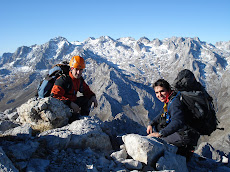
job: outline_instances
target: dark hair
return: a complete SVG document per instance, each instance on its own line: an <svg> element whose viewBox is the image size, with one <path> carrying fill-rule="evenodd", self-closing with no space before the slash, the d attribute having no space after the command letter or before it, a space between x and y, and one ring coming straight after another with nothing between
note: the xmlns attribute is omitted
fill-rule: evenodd
<svg viewBox="0 0 230 172"><path fill-rule="evenodd" d="M155 86L160 86L164 88L168 91L171 91L171 87L169 83L165 80L164 79L160 79L158 80L153 84L153 88L157 87Z"/></svg>

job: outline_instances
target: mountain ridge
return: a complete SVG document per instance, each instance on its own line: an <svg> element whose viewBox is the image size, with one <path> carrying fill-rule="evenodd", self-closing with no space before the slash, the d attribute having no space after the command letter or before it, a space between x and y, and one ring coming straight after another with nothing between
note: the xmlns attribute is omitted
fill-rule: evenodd
<svg viewBox="0 0 230 172"><path fill-rule="evenodd" d="M215 46L202 41L197 37L193 38L175 37L167 38L163 40L155 39L151 41L147 38L143 37L137 40L131 37L120 38L116 40L108 36L103 36L96 39L92 37L82 42L77 41L69 42L65 37L56 37L41 45L33 45L29 47L24 46L20 47L13 53L5 53L0 60L0 101L0 107L1 111L7 109L16 107L24 102L30 97L32 97L36 89L37 85L51 67L55 64L64 60L68 60L75 55L80 55L85 58L87 67L84 76L86 81L97 95L100 106L92 112L99 115L101 119L106 119L114 117L116 113L125 112L131 117L143 125L147 124L149 118L153 117L158 112L160 108L156 108L160 103L155 96L151 84L156 80L160 78L165 78L171 83L181 69L187 68L193 71L196 77L206 88L214 98L216 107L218 107L218 102L222 103L222 101L217 101L217 97L221 93L220 86L214 83L222 83L222 77L229 68L229 64L230 53L228 49L229 42L220 42ZM125 95L131 92L130 96Z"/></svg>

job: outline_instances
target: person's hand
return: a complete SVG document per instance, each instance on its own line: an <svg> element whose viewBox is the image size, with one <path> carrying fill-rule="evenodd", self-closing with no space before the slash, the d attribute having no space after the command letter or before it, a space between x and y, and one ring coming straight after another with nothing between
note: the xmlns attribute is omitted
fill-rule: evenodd
<svg viewBox="0 0 230 172"><path fill-rule="evenodd" d="M71 102L70 106L72 110L73 108L73 113L80 113L80 108L76 103L72 102Z"/></svg>
<svg viewBox="0 0 230 172"><path fill-rule="evenodd" d="M148 125L147 130L147 134L151 134L153 131L153 127L150 125Z"/></svg>
<svg viewBox="0 0 230 172"><path fill-rule="evenodd" d="M96 96L95 96L91 97L91 99L89 101L90 106L91 106L93 102L94 105L94 108L98 106L98 102L97 101Z"/></svg>
<svg viewBox="0 0 230 172"><path fill-rule="evenodd" d="M157 132L154 132L148 135L150 137L154 137L158 138L162 136Z"/></svg>

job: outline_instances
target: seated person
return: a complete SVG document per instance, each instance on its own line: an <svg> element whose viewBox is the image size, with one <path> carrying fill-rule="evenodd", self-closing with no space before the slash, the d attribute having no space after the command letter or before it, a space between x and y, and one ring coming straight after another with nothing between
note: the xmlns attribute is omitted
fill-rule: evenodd
<svg viewBox="0 0 230 172"><path fill-rule="evenodd" d="M73 56L69 64L70 68L69 75L62 75L56 80L54 85L51 91L51 96L58 99L62 101L70 107L73 111L72 119L71 122L74 120L78 119L79 115L79 114L85 116L85 115L89 115L91 105L94 104L94 107L97 107L98 103L95 95L91 90L87 84L85 82L82 77L83 70L85 67L85 63L83 58L79 56ZM77 92L80 92L84 95L80 97L77 97Z"/></svg>
<svg viewBox="0 0 230 172"><path fill-rule="evenodd" d="M156 96L160 101L164 103L164 106L162 110L150 123L147 128L147 132L148 136L160 138L164 140L168 143L172 144L178 147L178 154L185 155L192 149L197 145L197 142L200 136L196 131L187 125L186 124L185 114L186 115L185 107L180 100L180 96L174 91L172 90L170 85L167 81L163 79L160 79L154 83L153 86Z"/></svg>

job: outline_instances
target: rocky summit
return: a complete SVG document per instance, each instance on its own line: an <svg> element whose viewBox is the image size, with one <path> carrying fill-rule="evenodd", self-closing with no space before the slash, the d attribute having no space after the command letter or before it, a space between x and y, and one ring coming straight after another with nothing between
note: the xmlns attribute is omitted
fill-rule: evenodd
<svg viewBox="0 0 230 172"><path fill-rule="evenodd" d="M204 171L208 170L215 171L229 171L228 158L224 153L214 149L210 144L203 142L190 159L186 161L186 157L176 154L178 148L163 141L163 140L146 136L145 131L145 127L133 121L124 114L119 114L112 120L103 122L95 116L90 117L84 116L70 124L61 121L69 118L68 106L58 116L54 114L60 109L58 108L66 106L62 102L52 98L48 97L43 99L39 99L33 98L24 104L17 108L17 111L12 113L4 113L4 120L2 119L0 125L0 137L1 141L0 146L0 157L1 171L96 171L162 171L166 170L173 171ZM52 125L57 123L57 118L60 118L60 126ZM28 113L30 109L37 109L33 110ZM53 105L58 103L58 107Z"/></svg>
<svg viewBox="0 0 230 172"><path fill-rule="evenodd" d="M173 37L162 40L157 39L151 40L145 37L136 40L130 37L115 39L107 36L103 36L99 38L89 38L82 42L77 41L71 42L62 37L53 38L45 44L19 47L14 53L5 53L0 59L0 154L1 171L229 171L230 143L229 113L230 77L229 67L230 53L229 42L219 42L214 45L202 41L198 38ZM189 69L194 73L196 78L206 89L213 98L219 122L218 129L209 136L204 136L200 139L195 151L189 159L175 153L177 148L158 139L146 137L146 127L149 121L156 116L162 106L155 96L154 90L150 85L159 78L163 78L172 83L178 73L182 69ZM81 55L86 61L86 69L83 76L88 85L96 94L99 104L97 108L91 110L89 117L83 117L69 125L68 120L71 116L70 109L59 101L50 97L42 99L35 97L38 84L53 65L70 59L73 55Z"/></svg>

